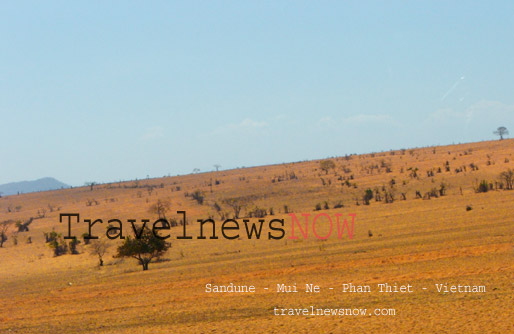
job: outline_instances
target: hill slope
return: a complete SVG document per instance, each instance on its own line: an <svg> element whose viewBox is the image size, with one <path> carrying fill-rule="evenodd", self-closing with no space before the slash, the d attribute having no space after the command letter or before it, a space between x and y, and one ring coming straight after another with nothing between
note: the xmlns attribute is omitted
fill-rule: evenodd
<svg viewBox="0 0 514 334"><path fill-rule="evenodd" d="M107 184L0 198L0 222L8 221L7 239L0 251L0 333L100 333L104 334L139 333L341 333L512 333L514 264L514 224L512 217L513 190L505 190L499 177L501 172L514 168L514 140L506 140L394 151L334 158L332 164L311 161ZM136 260L114 258L119 240L106 240L108 247L103 268L98 266L98 257L90 254L92 246L80 241L79 254L54 257L42 233L53 231L66 234L68 224L59 222L60 213L79 213L81 222L72 224L73 234L80 235L89 228L84 219L103 219L93 226L93 234L105 240L107 220L117 218L124 222L125 235L132 235L127 219L158 219L154 207L158 202L170 204L165 217L181 221L176 210L187 210L188 232L195 237L189 240L177 240L184 227L178 226L171 228L171 248L159 262L151 263L148 271L142 271ZM353 238L332 236L325 240L316 239L311 228L307 239L291 240L291 218L287 212L298 214L356 215ZM275 316L274 308L309 308L394 309L395 316ZM254 222L265 213L265 219L280 218L285 220L286 236L282 240L246 239L242 216ZM230 199L243 200L239 216L241 238L230 240L223 239L220 229L223 219L235 215ZM256 293L209 294L204 291L207 283L221 285L255 285ZM486 286L486 293L438 293L435 284ZM217 239L198 239L199 224L196 219L208 217L215 219ZM413 286L413 293L379 293L376 286L384 283ZM342 293L342 284L372 285L371 293ZM297 285L299 293L277 293L277 284ZM326 235L330 225L323 216L316 227L319 235ZM36 217L26 232L17 232L15 221L28 221ZM306 284L320 285L320 293L305 293ZM477 184L487 183L486 192L477 192ZM373 196L367 204L364 198L369 188ZM213 232L208 224L206 236ZM270 230L264 225L263 236Z"/></svg>

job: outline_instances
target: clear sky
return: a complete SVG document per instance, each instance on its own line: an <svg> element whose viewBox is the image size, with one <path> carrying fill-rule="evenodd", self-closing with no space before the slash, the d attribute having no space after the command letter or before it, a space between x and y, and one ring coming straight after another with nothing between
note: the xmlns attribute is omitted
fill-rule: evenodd
<svg viewBox="0 0 514 334"><path fill-rule="evenodd" d="M88 181L103 182L189 173L195 168L208 172L218 163L223 169L295 161L356 153L494 139L493 131L499 126L505 126L514 134L514 4L510 1L205 1L8 1L1 1L0 7L0 183L51 176L71 185L81 185Z"/></svg>

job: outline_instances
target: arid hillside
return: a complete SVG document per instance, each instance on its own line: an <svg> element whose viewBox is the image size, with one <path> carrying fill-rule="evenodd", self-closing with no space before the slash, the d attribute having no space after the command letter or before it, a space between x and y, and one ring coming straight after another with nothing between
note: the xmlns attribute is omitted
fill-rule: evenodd
<svg viewBox="0 0 514 334"><path fill-rule="evenodd" d="M514 331L512 306L514 302L514 193L510 171L514 170L514 139L409 149L187 175L101 184L61 190L0 197L0 228L6 238L0 251L0 333L343 333L506 333ZM122 221L148 219L152 222L163 216L171 223L171 247L162 258L151 263L148 271L143 271L135 259L114 257L119 240L109 240L104 266L98 266L98 259L81 237L89 229L84 219L103 219L92 231L104 240L108 220L116 218ZM240 239L198 239L200 218L215 220L217 236L224 220L285 219L285 237L279 240L248 239L242 227ZM302 214L355 215L353 237L332 235L325 241L312 236L291 240L291 213ZM378 308L395 309L395 316L350 316L274 315L274 309L302 308L312 306L322 308ZM79 213L81 222L72 224L73 234L80 236L77 253L56 256L45 240L45 232L67 233L67 224L58 222L62 213ZM371 293L342 293L341 286L348 283L373 285L385 283L414 286L414 293L380 293L374 288ZM256 293L205 293L206 284L225 285L230 283L256 286ZM435 284L485 286L486 293L439 293ZM186 226L193 240L177 240L185 222L177 211L187 211ZM276 293L276 284L297 285L299 293ZM305 293L305 284L318 284L322 290L318 293ZM317 231L327 235L328 224L326 220ZM131 228L127 222L123 232L130 236ZM264 225L263 233L267 236L268 226Z"/></svg>

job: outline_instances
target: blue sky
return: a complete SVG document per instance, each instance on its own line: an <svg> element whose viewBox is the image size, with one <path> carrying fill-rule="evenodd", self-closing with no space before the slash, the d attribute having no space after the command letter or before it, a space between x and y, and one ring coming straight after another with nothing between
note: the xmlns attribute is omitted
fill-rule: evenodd
<svg viewBox="0 0 514 334"><path fill-rule="evenodd" d="M63 1L33 2L0 2L0 158L0 183L52 176L71 185L81 185L87 181L103 182L189 173L195 168L209 172L216 163L228 168L295 161L356 153L494 139L493 130L502 125L514 132L514 26L512 2L444 1L350 1L209 1L197 2Z"/></svg>

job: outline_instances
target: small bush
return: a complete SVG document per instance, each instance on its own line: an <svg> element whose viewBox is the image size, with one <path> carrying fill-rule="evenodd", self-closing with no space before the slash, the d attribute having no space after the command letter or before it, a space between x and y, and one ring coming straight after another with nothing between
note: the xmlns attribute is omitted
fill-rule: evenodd
<svg viewBox="0 0 514 334"><path fill-rule="evenodd" d="M343 201L339 201L334 205L334 209L343 208L344 206L342 202Z"/></svg>
<svg viewBox="0 0 514 334"><path fill-rule="evenodd" d="M203 205L205 197L201 191L199 190L197 190L193 192L191 196L192 196L193 199L197 201L198 204Z"/></svg>
<svg viewBox="0 0 514 334"><path fill-rule="evenodd" d="M45 242L48 243L49 243L61 237L61 234L59 234L54 231L50 232L43 232L45 238Z"/></svg>
<svg viewBox="0 0 514 334"><path fill-rule="evenodd" d="M436 188L432 188L429 192L429 197L431 197L438 198L439 196L439 190Z"/></svg>
<svg viewBox="0 0 514 334"><path fill-rule="evenodd" d="M83 233L82 236L83 240L85 245L88 245L90 243L90 239L89 239L85 237L89 236L89 233Z"/></svg>
<svg viewBox="0 0 514 334"><path fill-rule="evenodd" d="M479 193L483 193L488 192L489 188L489 185L487 181L486 180L482 180L476 188L476 192Z"/></svg>
<svg viewBox="0 0 514 334"><path fill-rule="evenodd" d="M363 196L363 202L365 205L369 205L370 203L370 201L373 197L373 192L372 190L368 188Z"/></svg>
<svg viewBox="0 0 514 334"><path fill-rule="evenodd" d="M443 181L440 185L439 191L439 195L441 196L445 196L446 194L447 186Z"/></svg>
<svg viewBox="0 0 514 334"><path fill-rule="evenodd" d="M66 253L68 248L61 235L59 233L58 236L54 239L48 242L48 246L53 250L54 256L58 256L62 255Z"/></svg>
<svg viewBox="0 0 514 334"><path fill-rule="evenodd" d="M69 241L68 246L69 255L70 254L78 254L77 245L81 243L80 242L77 238L73 238L73 239Z"/></svg>

